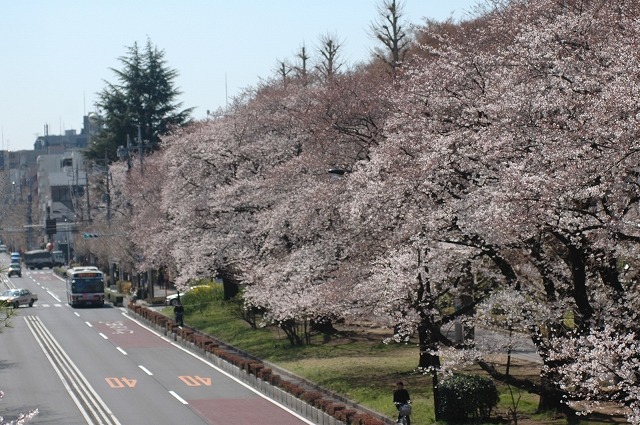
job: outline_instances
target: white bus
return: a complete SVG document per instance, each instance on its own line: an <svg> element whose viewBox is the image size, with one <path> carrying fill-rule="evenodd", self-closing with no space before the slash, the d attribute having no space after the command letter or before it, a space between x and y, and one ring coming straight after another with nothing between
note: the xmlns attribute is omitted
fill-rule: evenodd
<svg viewBox="0 0 640 425"><path fill-rule="evenodd" d="M72 306L89 304L102 306L104 303L104 275L97 267L92 266L88 267L77 267L67 270L66 277L66 283L68 303Z"/></svg>

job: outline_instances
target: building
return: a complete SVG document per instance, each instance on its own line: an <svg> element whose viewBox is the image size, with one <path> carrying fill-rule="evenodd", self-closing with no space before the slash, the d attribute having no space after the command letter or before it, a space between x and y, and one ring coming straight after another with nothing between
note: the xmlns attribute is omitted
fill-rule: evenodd
<svg viewBox="0 0 640 425"><path fill-rule="evenodd" d="M88 116L83 117L83 128L79 135L76 130L66 130L63 135L50 135L48 131L48 124L44 128L45 132L44 136L38 136L34 144L34 151L41 153L61 153L69 150L82 149L88 147L90 125Z"/></svg>
<svg viewBox="0 0 640 425"><path fill-rule="evenodd" d="M62 135L48 135L48 126L45 126L45 135L37 137L33 150L11 151L0 151L0 201L4 210L1 227L5 228L2 233L14 241L14 246L29 249L39 246L44 242L44 226L47 216L60 223L58 231L69 239L69 232L73 230L71 224L66 225L62 223L77 223L89 216L89 200L87 196L87 175L86 166L82 151L88 144L90 124L88 116L84 116L84 128L79 134L74 130L68 130Z"/></svg>
<svg viewBox="0 0 640 425"><path fill-rule="evenodd" d="M77 219L81 220L82 214L86 209L86 196L85 191L87 183L87 173L84 159L80 150L72 150L59 154L42 154L37 157L37 182L40 211L46 216L48 212L50 218L60 221L66 221L73 222Z"/></svg>

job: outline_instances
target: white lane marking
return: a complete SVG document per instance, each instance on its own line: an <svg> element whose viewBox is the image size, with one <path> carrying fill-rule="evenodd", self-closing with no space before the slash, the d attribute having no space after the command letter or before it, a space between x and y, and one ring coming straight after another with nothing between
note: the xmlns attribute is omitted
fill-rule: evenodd
<svg viewBox="0 0 640 425"><path fill-rule="evenodd" d="M153 373L144 367L145 366L139 365L138 367L150 376L153 376Z"/></svg>
<svg viewBox="0 0 640 425"><path fill-rule="evenodd" d="M108 340L108 337L104 334L103 333L99 333L99 334L103 339Z"/></svg>
<svg viewBox="0 0 640 425"><path fill-rule="evenodd" d="M101 425L121 425L115 416L96 392L50 332L37 316L26 316L25 320L32 334L69 394L85 419L88 425L93 425L97 423Z"/></svg>
<svg viewBox="0 0 640 425"><path fill-rule="evenodd" d="M91 329L93 327L91 323L87 321L86 322L85 321L86 325L90 327Z"/></svg>
<svg viewBox="0 0 640 425"><path fill-rule="evenodd" d="M169 391L169 393L173 396L179 401L183 404L185 405L190 404L187 401L183 399L179 396L173 391Z"/></svg>
<svg viewBox="0 0 640 425"><path fill-rule="evenodd" d="M138 325L152 333L179 349L197 359L229 378L266 400L277 406L307 424L311 425L315 425L315 424L277 401L266 396L253 387L237 378L203 358L176 343L158 332L152 328L125 313L122 313ZM169 392L177 398L179 398L171 391Z"/></svg>
<svg viewBox="0 0 640 425"><path fill-rule="evenodd" d="M127 352L121 348L120 347L116 347L116 349L122 353L123 355L127 355Z"/></svg>
<svg viewBox="0 0 640 425"><path fill-rule="evenodd" d="M61 302L61 299L57 297L54 293L49 290L47 290L47 293L51 296L57 301L55 302Z"/></svg>

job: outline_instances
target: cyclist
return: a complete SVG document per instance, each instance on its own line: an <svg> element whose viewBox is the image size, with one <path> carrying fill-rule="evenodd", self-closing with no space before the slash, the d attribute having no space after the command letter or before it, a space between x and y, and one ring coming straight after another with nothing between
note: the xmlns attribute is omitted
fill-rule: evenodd
<svg viewBox="0 0 640 425"><path fill-rule="evenodd" d="M406 417L406 424L410 425L410 417L408 414L404 415L401 409L404 405L409 405L411 401L409 393L404 387L403 382L400 381L396 383L397 387L393 394L393 401L399 411L397 423L401 423L402 417Z"/></svg>

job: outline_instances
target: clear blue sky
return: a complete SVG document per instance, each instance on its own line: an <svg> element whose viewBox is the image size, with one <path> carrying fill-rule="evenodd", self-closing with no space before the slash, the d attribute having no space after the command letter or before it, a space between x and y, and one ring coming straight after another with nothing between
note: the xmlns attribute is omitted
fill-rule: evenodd
<svg viewBox="0 0 640 425"><path fill-rule="evenodd" d="M272 77L279 60L290 60L302 44L312 50L321 35L330 33L344 42L342 57L348 66L368 59L376 42L369 36L369 26L377 17L378 0L109 0L97 1L75 0L39 0L21 1L1 0L0 5L0 120L3 150L32 149L36 136L44 134L44 125L49 124L49 134L60 134L69 129L81 130L82 117L93 110L97 93L105 87L105 81L117 82L111 68L121 69L121 65L117 58L127 54L126 47L135 43L144 46L148 37L159 49L164 50L168 66L180 72L175 84L183 93L179 99L185 107L195 107L193 118L204 118L207 110L215 110L245 87L256 85L260 79ZM468 18L478 0L405 0L404 15L410 23L422 23L425 17L440 21L452 17L457 20Z"/></svg>

